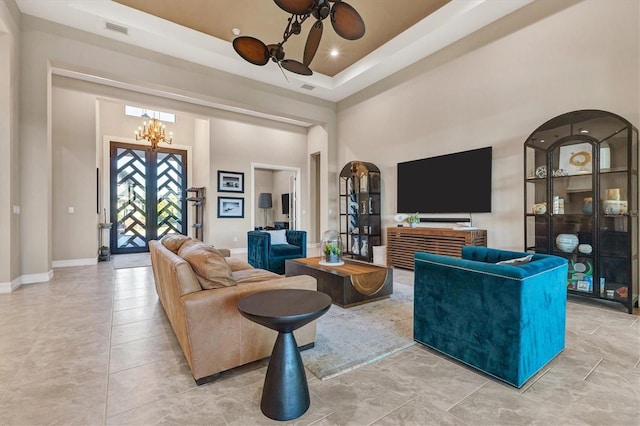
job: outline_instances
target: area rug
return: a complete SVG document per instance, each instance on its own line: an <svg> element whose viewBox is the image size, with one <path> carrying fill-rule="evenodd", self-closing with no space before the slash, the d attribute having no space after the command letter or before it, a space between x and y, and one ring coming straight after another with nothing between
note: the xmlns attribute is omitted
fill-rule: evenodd
<svg viewBox="0 0 640 426"><path fill-rule="evenodd" d="M317 335L315 347L301 352L305 367L321 380L326 380L378 360L413 345L413 286L394 283L394 292L390 298L345 309L332 304L328 312L317 320Z"/></svg>
<svg viewBox="0 0 640 426"><path fill-rule="evenodd" d="M114 269L119 269L151 266L150 253L135 253L133 254L126 254L114 255L112 256Z"/></svg>

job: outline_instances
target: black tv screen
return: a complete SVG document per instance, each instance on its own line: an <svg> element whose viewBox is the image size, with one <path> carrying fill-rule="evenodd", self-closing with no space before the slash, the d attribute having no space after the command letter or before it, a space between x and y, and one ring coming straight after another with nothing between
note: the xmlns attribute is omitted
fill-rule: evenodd
<svg viewBox="0 0 640 426"><path fill-rule="evenodd" d="M398 163L397 168L397 213L470 213L491 212L492 147L478 149L406 162Z"/></svg>

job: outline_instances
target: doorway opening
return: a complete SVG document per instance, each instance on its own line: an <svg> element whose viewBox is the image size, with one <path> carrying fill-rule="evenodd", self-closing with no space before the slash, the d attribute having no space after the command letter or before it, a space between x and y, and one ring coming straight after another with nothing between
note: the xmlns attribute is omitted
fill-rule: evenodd
<svg viewBox="0 0 640 426"><path fill-rule="evenodd" d="M321 191L320 187L321 179L320 175L321 167L321 155L319 151L310 155L310 167L309 171L310 181L310 204L309 208L310 212L309 223L309 230L308 241L311 243L318 243L321 239L320 220L321 214L320 210L321 202Z"/></svg>
<svg viewBox="0 0 640 426"><path fill-rule="evenodd" d="M299 200L300 188L300 169L293 167L258 164L252 163L251 168L251 195L253 193L251 215L251 225L253 229L261 228L274 229L300 229L300 204ZM259 202L260 194L270 194L271 208L259 208Z"/></svg>

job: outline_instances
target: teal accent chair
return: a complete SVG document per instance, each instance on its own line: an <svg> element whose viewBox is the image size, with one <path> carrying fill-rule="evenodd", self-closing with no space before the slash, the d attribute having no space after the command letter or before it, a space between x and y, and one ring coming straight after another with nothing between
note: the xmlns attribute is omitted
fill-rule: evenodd
<svg viewBox="0 0 640 426"><path fill-rule="evenodd" d="M260 269L265 269L278 274L285 274L285 261L288 259L305 258L307 253L306 231L294 230L285 230L286 244L272 244L271 239L271 234L266 231L250 231L247 233L248 243L248 263L254 267Z"/></svg>
<svg viewBox="0 0 640 426"><path fill-rule="evenodd" d="M511 264L496 264L496 262L523 257L532 254L483 247L467 246L462 248L462 258L458 258L419 252L414 255L414 340L514 386L519 388L565 348L567 270L567 260L557 256L534 254L529 262L515 266Z"/></svg>

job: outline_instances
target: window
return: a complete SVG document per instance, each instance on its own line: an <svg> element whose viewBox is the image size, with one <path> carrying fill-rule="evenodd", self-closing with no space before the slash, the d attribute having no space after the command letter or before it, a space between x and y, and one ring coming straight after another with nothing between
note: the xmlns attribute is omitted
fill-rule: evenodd
<svg viewBox="0 0 640 426"><path fill-rule="evenodd" d="M144 118L146 113L146 117L158 119L163 122L169 122L174 123L176 122L176 118L175 114L160 111L156 111L128 105L125 105L125 114L129 116L139 117Z"/></svg>

